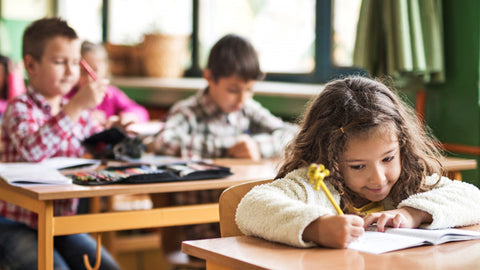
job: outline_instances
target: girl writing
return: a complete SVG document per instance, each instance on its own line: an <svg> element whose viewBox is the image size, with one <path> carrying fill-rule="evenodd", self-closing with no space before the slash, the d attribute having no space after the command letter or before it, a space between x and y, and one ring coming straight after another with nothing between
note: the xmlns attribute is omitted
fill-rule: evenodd
<svg viewBox="0 0 480 270"><path fill-rule="evenodd" d="M307 247L317 245L336 248L344 248L361 235L366 227L375 223L379 231L384 231L385 226L411 228L420 226L433 229L468 225L480 223L480 211L472 211L480 206L480 190L473 185L443 177L444 171L440 162L441 154L437 148L435 139L424 130L410 108L401 101L390 89L380 82L362 77L351 77L330 82L311 104L301 124L301 130L286 150L286 158L275 180L271 183L255 187L244 197L237 208L236 221L242 233L299 247ZM325 181L336 202L346 214L336 216L336 211L323 192L314 190L308 180L307 171L310 163L321 163L331 171Z"/></svg>

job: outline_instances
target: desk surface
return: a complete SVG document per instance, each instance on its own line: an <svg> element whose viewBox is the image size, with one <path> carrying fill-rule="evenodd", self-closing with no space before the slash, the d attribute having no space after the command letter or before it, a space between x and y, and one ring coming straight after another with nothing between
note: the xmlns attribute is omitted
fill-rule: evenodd
<svg viewBox="0 0 480 270"><path fill-rule="evenodd" d="M133 185L123 184L118 184L95 186L67 185L56 186L52 185L27 187L29 186L18 187L10 185L0 180L0 186L17 192L37 200L48 200L108 196L122 194L166 193L170 192L211 189L220 189L225 188L248 181L265 180L274 178L280 165L278 160L272 160L254 161L242 159L214 159L213 163L231 168L233 175L220 179L191 181ZM477 165L475 159L446 158L443 163L448 171L457 171L475 169Z"/></svg>
<svg viewBox="0 0 480 270"><path fill-rule="evenodd" d="M217 189L225 188L248 181L264 180L271 179L275 177L278 165L278 161L272 160L258 161L254 161L239 159L214 159L213 163L219 165L230 167L233 174L225 178L208 180L187 181L132 185L126 184L118 184L94 186L70 185L53 185L37 186L27 187L29 186L18 187L10 185L3 181L0 181L0 187L10 189L34 199L41 200L63 199L108 196L122 194L166 193L171 192L196 190Z"/></svg>
<svg viewBox="0 0 480 270"><path fill-rule="evenodd" d="M480 268L480 240L474 240L448 243L435 246L425 246L376 255L347 249L335 249L319 248L301 249L270 242L254 237L241 236L239 237L231 237L190 241L184 241L182 245L182 252L207 260L207 270L211 261L216 266L223 266L227 269L353 269L357 270L368 269L386 269L390 270L421 269L460 269L464 270ZM468 229L480 231L480 225L468 227Z"/></svg>

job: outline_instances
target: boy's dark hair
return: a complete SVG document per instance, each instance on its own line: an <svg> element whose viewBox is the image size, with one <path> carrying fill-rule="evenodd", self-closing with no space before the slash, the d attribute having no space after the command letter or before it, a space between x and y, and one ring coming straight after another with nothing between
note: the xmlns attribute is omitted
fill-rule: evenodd
<svg viewBox="0 0 480 270"><path fill-rule="evenodd" d="M263 79L264 75L260 68L257 54L254 48L249 41L242 37L233 34L229 34L221 38L212 48L208 60L207 67L210 71L215 81L223 77L228 77L232 75L237 75L246 81L253 80L259 80Z"/></svg>
<svg viewBox="0 0 480 270"><path fill-rule="evenodd" d="M59 36L64 37L70 39L77 39L78 37L74 29L69 26L67 22L57 17L51 18L45 18L37 20L30 24L25 30L23 35L23 39L22 56L31 55L35 60L40 61L42 56L45 49L46 42L51 39Z"/></svg>

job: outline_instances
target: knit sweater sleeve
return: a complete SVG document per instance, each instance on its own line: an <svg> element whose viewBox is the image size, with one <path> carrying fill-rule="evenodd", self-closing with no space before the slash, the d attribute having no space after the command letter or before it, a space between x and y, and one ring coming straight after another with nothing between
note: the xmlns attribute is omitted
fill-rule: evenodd
<svg viewBox="0 0 480 270"><path fill-rule="evenodd" d="M434 229L464 226L480 223L480 212L479 208L480 202L480 189L471 184L455 180L451 180L445 177L441 177L437 184L433 186L431 190L413 195L401 202L397 207L410 207L422 210L431 214L433 219L432 223L424 226L427 228ZM433 175L426 178L426 183L431 185L436 183L438 179L438 175Z"/></svg>
<svg viewBox="0 0 480 270"><path fill-rule="evenodd" d="M250 192L246 194L239 204L236 214L236 222L239 228L244 234L256 236L272 241L279 242L298 247L310 247L317 244L303 241L302 236L303 232L308 225L320 216L327 214L331 214L335 210L327 207L321 207L313 201L317 200L309 183L297 176L306 173L302 171L294 171L293 180L290 174L286 178L275 180L274 182L254 187Z"/></svg>

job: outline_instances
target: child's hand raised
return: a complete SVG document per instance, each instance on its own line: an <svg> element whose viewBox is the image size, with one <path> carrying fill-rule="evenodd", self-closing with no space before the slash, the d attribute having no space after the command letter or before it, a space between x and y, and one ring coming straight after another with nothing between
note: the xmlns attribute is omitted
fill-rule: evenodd
<svg viewBox="0 0 480 270"><path fill-rule="evenodd" d="M69 115L72 120L76 121L82 112L87 109L92 109L102 102L104 98L109 81L105 79L94 81L90 82L79 89L77 93L73 96L65 107L64 110L67 115Z"/></svg>
<svg viewBox="0 0 480 270"><path fill-rule="evenodd" d="M345 248L352 242L364 233L364 223L363 219L355 215L331 215L320 217L307 226L302 236L303 236L304 241L311 241L326 247L337 248Z"/></svg>
<svg viewBox="0 0 480 270"><path fill-rule="evenodd" d="M428 213L424 211L409 207L403 207L398 209L369 214L364 219L364 228L376 222L378 232L382 232L385 231L385 227L387 226L395 228L415 228L423 223L432 222L432 216Z"/></svg>
<svg viewBox="0 0 480 270"><path fill-rule="evenodd" d="M94 81L90 82L79 89L78 91L72 99L76 98L84 105L84 109L92 109L94 108L103 101L109 81L105 79Z"/></svg>

